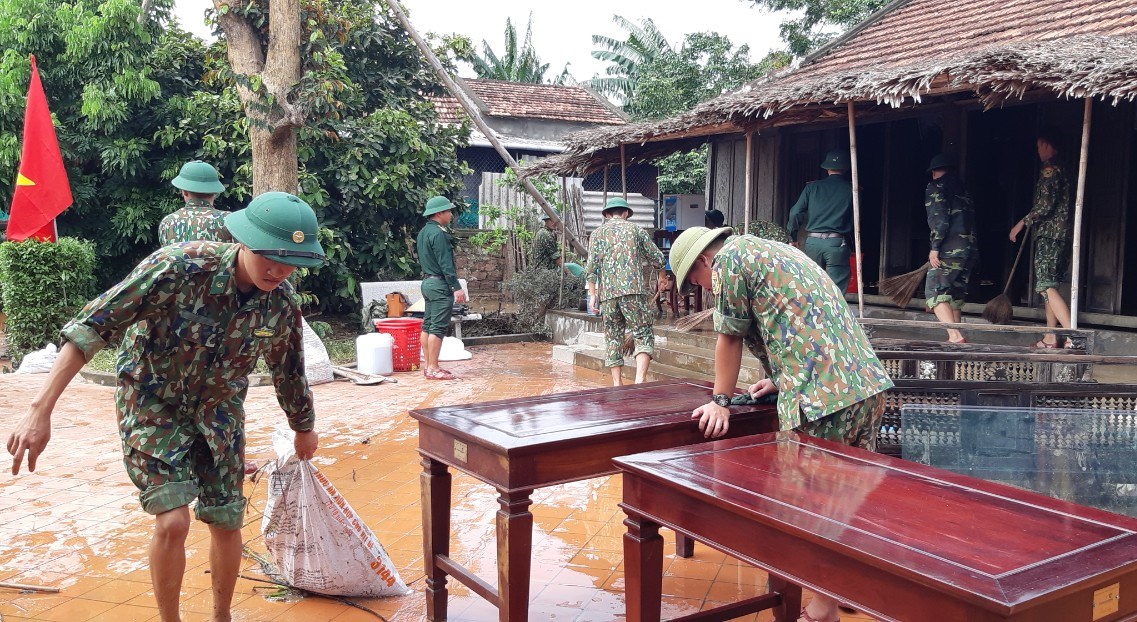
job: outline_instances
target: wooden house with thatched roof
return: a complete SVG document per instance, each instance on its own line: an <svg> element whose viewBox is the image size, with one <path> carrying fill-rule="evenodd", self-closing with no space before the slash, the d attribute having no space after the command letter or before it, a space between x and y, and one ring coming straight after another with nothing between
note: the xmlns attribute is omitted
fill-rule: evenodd
<svg viewBox="0 0 1137 622"><path fill-rule="evenodd" d="M663 120L590 130L566 137L567 151L534 165L527 174L582 172L645 161L711 143L707 188L709 203L726 212L731 223L758 218L782 223L804 185L823 174L818 166L828 148L848 148L855 137L862 266L866 294L880 278L916 269L926 258L928 238L923 202L929 158L942 151L957 154L961 172L978 204L981 260L970 300L983 303L999 292L1016 252L1006 233L1029 210L1038 167L1034 136L1043 128L1057 128L1064 137L1063 158L1073 180L1085 164L1076 297L1083 323L1137 326L1137 243L1127 243L1127 229L1137 226L1137 148L1137 0L897 0L788 71L698 105L689 112ZM1040 317L1028 288L1029 270L1019 270L1011 291L1020 305L1019 317Z"/></svg>

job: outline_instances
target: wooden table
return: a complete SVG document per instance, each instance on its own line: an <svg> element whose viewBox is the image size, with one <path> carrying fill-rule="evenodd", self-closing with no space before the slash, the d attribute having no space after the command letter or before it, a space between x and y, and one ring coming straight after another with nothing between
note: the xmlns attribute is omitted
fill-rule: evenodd
<svg viewBox="0 0 1137 622"><path fill-rule="evenodd" d="M528 511L533 489L615 473L612 457L706 441L689 413L708 402L713 387L707 383L668 381L612 388L412 411L410 415L419 421L419 449L424 470L421 476L427 614L432 621L446 618L448 574L499 608L499 620L526 621L528 612L533 515ZM451 478L448 467L467 473L495 487L500 494L497 521L498 589L488 584L449 558ZM774 431L778 426L774 406L732 407L731 437ZM679 553L690 555L691 543L684 538Z"/></svg>
<svg viewBox="0 0 1137 622"><path fill-rule="evenodd" d="M792 433L777 433L619 458L614 461L623 471L623 492L628 531L624 537L627 621L659 621L663 546L657 530L662 524L771 573L771 593L723 608L721 616L701 612L697 620L724 620L749 612L773 607L776 620L797 620L803 586L845 602L882 621L955 621L1106 622L1137 619L1137 520L1077 505L1002 484L988 482Z"/></svg>

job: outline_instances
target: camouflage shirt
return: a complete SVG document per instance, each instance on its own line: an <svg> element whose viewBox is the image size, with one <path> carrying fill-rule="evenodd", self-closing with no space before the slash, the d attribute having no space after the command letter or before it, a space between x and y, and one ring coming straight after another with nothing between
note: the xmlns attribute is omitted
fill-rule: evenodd
<svg viewBox="0 0 1137 622"><path fill-rule="evenodd" d="M589 282L598 283L600 302L627 295L649 295L654 289L654 281L650 292L648 282L644 274L644 268L648 265L660 269L663 265L663 255L659 248L655 246L645 230L629 220L622 218L609 218L593 232L590 241L589 258L585 273Z"/></svg>
<svg viewBox="0 0 1137 622"><path fill-rule="evenodd" d="M788 233L783 228L772 222L764 220L752 220L748 233L754 236L773 241L788 244L793 242Z"/></svg>
<svg viewBox="0 0 1137 622"><path fill-rule="evenodd" d="M159 224L159 241L162 246L176 243L200 240L222 242L234 242L224 224L225 212L213 208L208 201L197 199L186 200L185 207L165 216Z"/></svg>
<svg viewBox="0 0 1137 622"><path fill-rule="evenodd" d="M748 348L760 360L779 391L778 410L781 429L787 430L815 420L889 389L893 385L860 326L851 313L832 279L802 252L790 246L748 236L731 236L716 255L712 268L712 293L715 299L714 326L716 333L743 337Z"/></svg>
<svg viewBox="0 0 1137 622"><path fill-rule="evenodd" d="M1022 219L1025 225L1032 228L1034 236L1065 241L1069 238L1072 226L1071 219L1071 204L1070 183L1064 171L1058 164L1051 162L1044 162L1036 184L1032 210Z"/></svg>
<svg viewBox="0 0 1137 622"><path fill-rule="evenodd" d="M191 242L160 248L136 267L124 280L87 304L79 314L61 330L61 336L81 349L88 360L109 342L123 336L117 362L120 426L125 444L150 455L167 456L174 439L168 439L171 416L190 418L216 456L235 449L243 443L243 403L250 373L262 355L271 370L279 402L293 431L313 430L315 418L312 396L305 375L300 312L292 298L292 287L286 282L273 291L242 293L236 283L237 244ZM130 330L141 322L148 326L146 331Z"/></svg>
<svg viewBox="0 0 1137 622"><path fill-rule="evenodd" d="M930 233L930 250L938 251L942 258L971 256L977 250L975 231L975 218L974 205L966 190L953 174L948 173L938 179L932 180L926 188L925 205Z"/></svg>
<svg viewBox="0 0 1137 622"><path fill-rule="evenodd" d="M555 234L550 230L542 226L535 234L532 247L532 267L544 269L556 269L561 255L560 248Z"/></svg>

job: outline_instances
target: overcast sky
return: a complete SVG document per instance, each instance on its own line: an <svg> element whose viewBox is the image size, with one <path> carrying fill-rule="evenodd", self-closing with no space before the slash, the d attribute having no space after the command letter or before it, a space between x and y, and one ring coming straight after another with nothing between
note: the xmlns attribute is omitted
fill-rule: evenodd
<svg viewBox="0 0 1137 622"><path fill-rule="evenodd" d="M504 52L504 30L506 17L511 18L521 37L531 11L532 15L533 44L543 63L549 63L548 78L556 77L568 62L571 74L580 81L603 73L606 64L591 57L593 33L624 39L624 31L612 22L612 15L620 15L636 22L649 16L672 44L677 46L688 33L714 31L728 37L736 46L745 43L750 45L752 60L757 61L769 50L782 47L778 37L779 16L755 9L745 0L698 0L691 2L669 2L657 0L577 0L573 2L525 0L478 2L470 0L403 0L413 24L421 33L456 33L468 36L481 53L483 38L499 56ZM176 0L176 13L183 27L203 37L210 36L203 20L204 12L212 0ZM472 78L472 71L466 69L461 75Z"/></svg>

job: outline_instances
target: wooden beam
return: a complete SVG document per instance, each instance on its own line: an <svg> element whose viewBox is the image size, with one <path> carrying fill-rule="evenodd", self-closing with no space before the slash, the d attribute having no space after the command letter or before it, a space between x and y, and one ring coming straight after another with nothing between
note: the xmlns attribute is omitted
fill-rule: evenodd
<svg viewBox="0 0 1137 622"><path fill-rule="evenodd" d="M545 213L557 223L561 222L559 217L544 197L535 187L529 179L520 175L521 167L501 143L493 131L482 118L480 110L470 101L466 92L458 86L428 45L414 28L396 0L385 3L390 9L419 49L446 87L451 93L509 167L517 173L523 187ZM566 231L569 235L568 240L578 253L587 253L586 248L570 233Z"/></svg>
<svg viewBox="0 0 1137 622"><path fill-rule="evenodd" d="M858 309L858 317L864 317L864 307L863 274L861 256L860 216L859 181L859 176L855 124L855 109L853 101L848 101L847 106L848 128L850 144L850 157L854 226L854 248L857 283Z"/></svg>
<svg viewBox="0 0 1137 622"><path fill-rule="evenodd" d="M745 150L744 197L743 205L744 207L744 227L743 234L749 234L752 194L752 142L753 130L747 130L745 134Z"/></svg>
<svg viewBox="0 0 1137 622"><path fill-rule="evenodd" d="M1070 328L1076 329L1078 325L1078 314L1080 281L1082 224L1083 220L1085 185L1088 160L1088 151L1092 118L1092 97L1086 97L1084 104L1084 113L1077 185L1075 200L1075 208L1072 253L1072 266L1070 311Z"/></svg>

